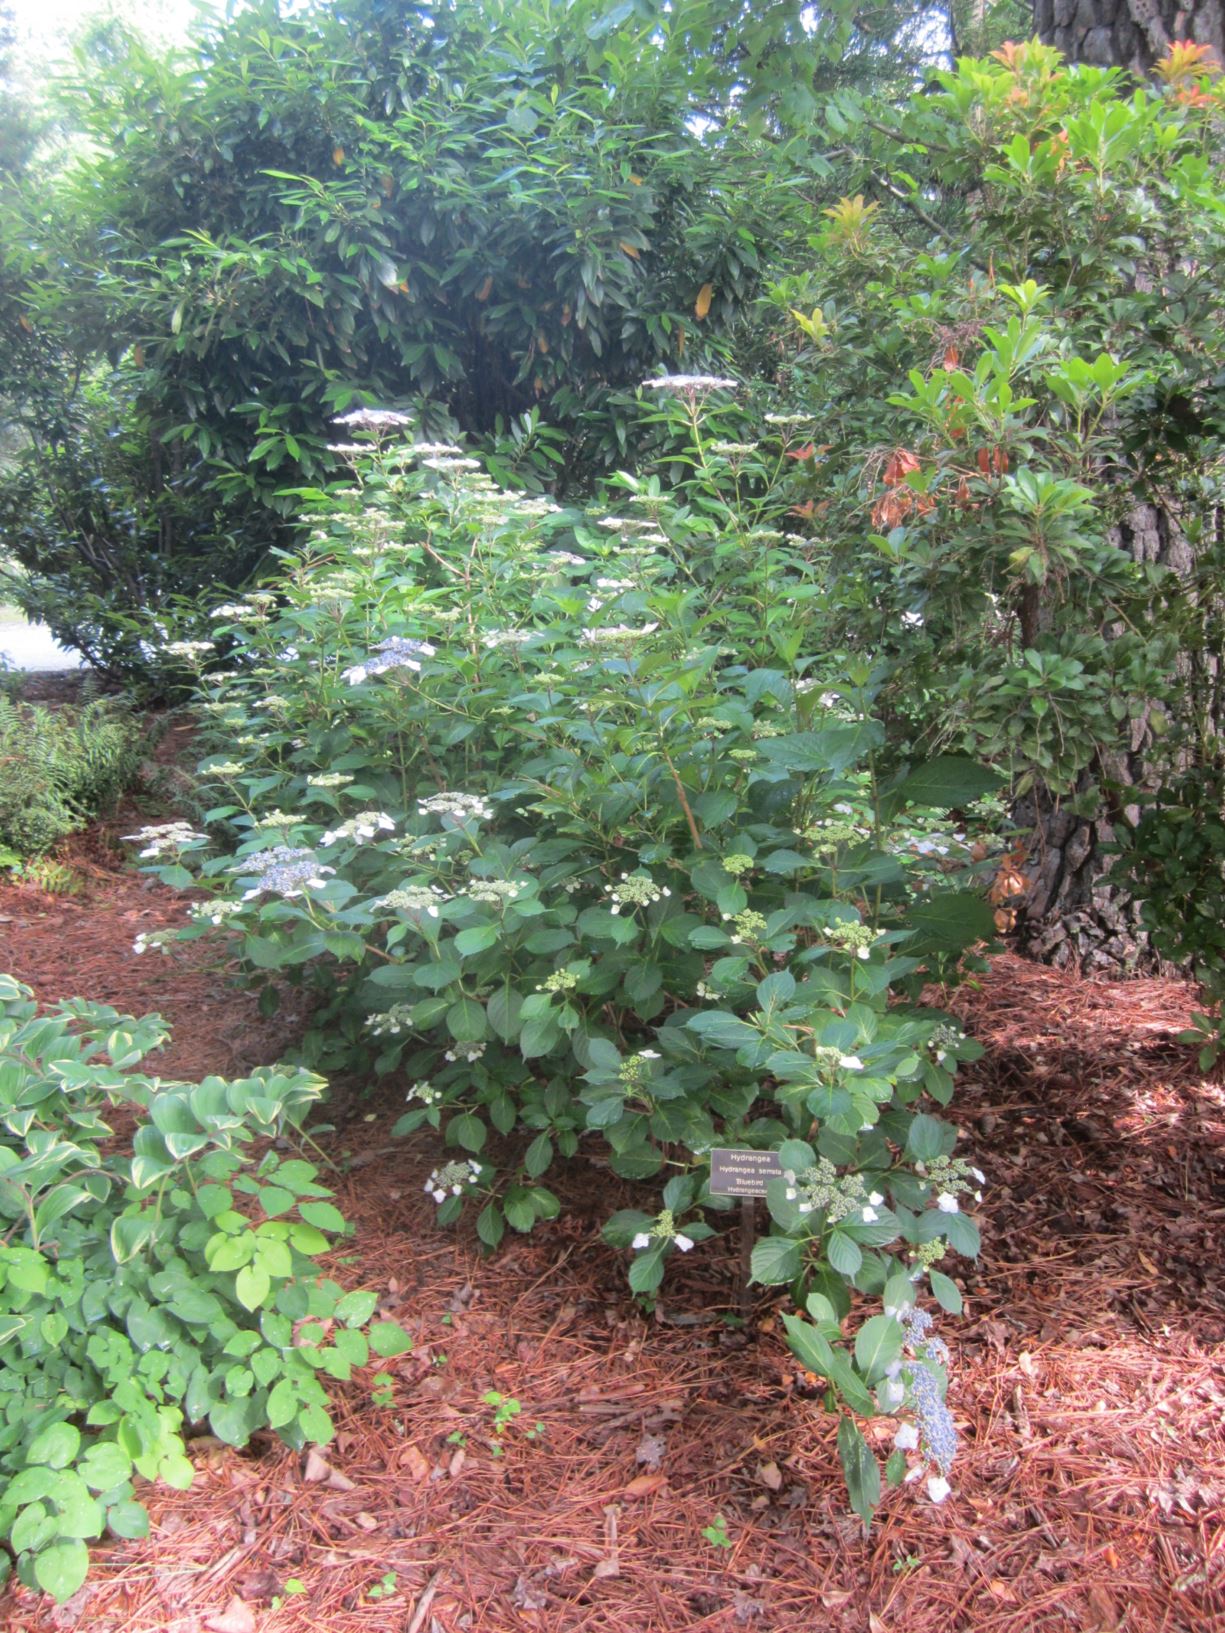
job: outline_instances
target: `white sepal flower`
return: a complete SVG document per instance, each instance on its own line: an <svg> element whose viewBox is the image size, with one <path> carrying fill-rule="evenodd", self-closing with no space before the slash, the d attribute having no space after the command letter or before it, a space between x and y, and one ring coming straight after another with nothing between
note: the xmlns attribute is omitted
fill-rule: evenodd
<svg viewBox="0 0 1225 1633"><path fill-rule="evenodd" d="M950 1192L941 1192L935 1201L939 1211L951 1214L960 1212L959 1202L956 1197Z"/></svg>
<svg viewBox="0 0 1225 1633"><path fill-rule="evenodd" d="M651 1244L652 1237L646 1232L637 1232L632 1240L631 1247L635 1250L642 1250L648 1248Z"/></svg>
<svg viewBox="0 0 1225 1633"><path fill-rule="evenodd" d="M894 1445L897 1450L906 1451L917 1450L919 1443L919 1437L917 1429L913 1424L902 1424L897 1428L894 1438Z"/></svg>
<svg viewBox="0 0 1225 1633"><path fill-rule="evenodd" d="M949 1495L951 1491L950 1483L942 1476L930 1476L927 1482L927 1491L931 1501L936 1504L942 1503Z"/></svg>
<svg viewBox="0 0 1225 1633"><path fill-rule="evenodd" d="M682 1252L689 1252L695 1245L692 1239L682 1233L677 1233L673 1238L674 1245Z"/></svg>

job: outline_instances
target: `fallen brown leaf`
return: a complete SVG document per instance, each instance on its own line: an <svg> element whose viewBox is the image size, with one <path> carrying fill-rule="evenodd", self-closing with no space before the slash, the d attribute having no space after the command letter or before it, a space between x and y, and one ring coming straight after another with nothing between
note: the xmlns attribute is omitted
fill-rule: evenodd
<svg viewBox="0 0 1225 1633"><path fill-rule="evenodd" d="M644 1474L634 1478L623 1488L623 1495L628 1498L636 1499L645 1497L654 1493L667 1484L667 1476L662 1474Z"/></svg>
<svg viewBox="0 0 1225 1633"><path fill-rule="evenodd" d="M332 1471L332 1467L330 1463L316 1447L310 1447L307 1452L303 1475L304 1480L309 1483L321 1483L327 1480Z"/></svg>
<svg viewBox="0 0 1225 1633"><path fill-rule="evenodd" d="M430 1464L415 1443L409 1442L401 1451L401 1460L406 1467L412 1479L419 1482L428 1479L431 1471Z"/></svg>
<svg viewBox="0 0 1225 1633"><path fill-rule="evenodd" d="M256 1619L253 1611L236 1593L231 1598L225 1611L206 1618L203 1625L213 1633L254 1633L256 1626Z"/></svg>

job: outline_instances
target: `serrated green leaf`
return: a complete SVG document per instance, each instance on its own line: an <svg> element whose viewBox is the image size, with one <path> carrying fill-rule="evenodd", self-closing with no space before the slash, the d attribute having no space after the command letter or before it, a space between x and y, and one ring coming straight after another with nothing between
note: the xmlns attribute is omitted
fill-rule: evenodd
<svg viewBox="0 0 1225 1633"><path fill-rule="evenodd" d="M854 1352L857 1366L869 1385L873 1384L883 1377L891 1364L900 1358L904 1340L903 1328L895 1317L879 1314L868 1318L855 1337Z"/></svg>
<svg viewBox="0 0 1225 1633"><path fill-rule="evenodd" d="M785 1237L766 1237L756 1243L751 1254L751 1279L763 1285L778 1285L792 1281L799 1274L803 1260L801 1242Z"/></svg>
<svg viewBox="0 0 1225 1633"><path fill-rule="evenodd" d="M881 1485L879 1465L854 1421L848 1417L843 1417L839 1425L837 1440L840 1459L842 1465L852 1507L867 1528L880 1499Z"/></svg>
<svg viewBox="0 0 1225 1633"><path fill-rule="evenodd" d="M932 1268L928 1273L932 1294L943 1309L954 1315L961 1315L963 1307L963 1301L961 1293L955 1282L945 1274Z"/></svg>

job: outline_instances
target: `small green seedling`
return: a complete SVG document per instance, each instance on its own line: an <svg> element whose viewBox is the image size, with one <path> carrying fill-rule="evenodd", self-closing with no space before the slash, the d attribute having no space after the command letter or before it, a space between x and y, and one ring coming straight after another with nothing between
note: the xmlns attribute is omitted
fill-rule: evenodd
<svg viewBox="0 0 1225 1633"><path fill-rule="evenodd" d="M365 1596L368 1600L377 1601L389 1597L395 1593L397 1585L397 1573L393 1570L388 1570L382 1577L379 1582L368 1588L365 1592Z"/></svg>
<svg viewBox="0 0 1225 1633"><path fill-rule="evenodd" d="M725 1518L720 1512L713 1517L711 1524L702 1530L701 1535L713 1546L721 1549L730 1550L733 1545L727 1530Z"/></svg>

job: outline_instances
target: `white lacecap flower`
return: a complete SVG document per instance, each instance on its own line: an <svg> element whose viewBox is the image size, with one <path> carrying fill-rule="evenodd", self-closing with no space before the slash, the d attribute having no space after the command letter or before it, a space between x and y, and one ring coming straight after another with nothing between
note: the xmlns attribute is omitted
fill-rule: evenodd
<svg viewBox="0 0 1225 1633"><path fill-rule="evenodd" d="M940 1211L951 1214L960 1212L958 1199L949 1192L941 1192L937 1198L937 1207Z"/></svg>
<svg viewBox="0 0 1225 1633"><path fill-rule="evenodd" d="M978 1167L971 1167L969 1171L975 1179L981 1184L985 1183L985 1174Z"/></svg>
<svg viewBox="0 0 1225 1633"><path fill-rule="evenodd" d="M731 391L737 389L738 382L730 378L705 375L662 375L642 382L643 389L651 389L684 395L691 395L700 392L718 389Z"/></svg>
<svg viewBox="0 0 1225 1633"><path fill-rule="evenodd" d="M884 1198L882 1194L874 1190L869 1197L869 1204L877 1208L884 1203Z"/></svg>
<svg viewBox="0 0 1225 1633"><path fill-rule="evenodd" d="M693 1248L694 1244L692 1239L682 1233L677 1233L673 1238L674 1245L682 1252L688 1252Z"/></svg>
<svg viewBox="0 0 1225 1633"><path fill-rule="evenodd" d="M869 1205L862 1208L861 1213L861 1217L865 1223L875 1222L879 1217L876 1209Z"/></svg>
<svg viewBox="0 0 1225 1633"><path fill-rule="evenodd" d="M887 1378L880 1384L879 1393L881 1403L886 1409L901 1405L905 1398L905 1388L899 1378Z"/></svg>
<svg viewBox="0 0 1225 1633"><path fill-rule="evenodd" d="M646 1232L637 1232L633 1238L631 1245L634 1250L640 1250L648 1248L651 1244L651 1236Z"/></svg>
<svg viewBox="0 0 1225 1633"><path fill-rule="evenodd" d="M942 1476L930 1476L927 1481L927 1490L930 1500L936 1504L942 1503L949 1495L951 1491L950 1483Z"/></svg>
<svg viewBox="0 0 1225 1633"><path fill-rule="evenodd" d="M333 419L334 424L352 427L356 429L380 431L406 427L412 424L411 416L394 410L361 407Z"/></svg>
<svg viewBox="0 0 1225 1633"><path fill-rule="evenodd" d="M897 1429L894 1438L894 1445L896 1449L903 1451L917 1450L919 1443L919 1435L916 1427L911 1424L902 1424Z"/></svg>
<svg viewBox="0 0 1225 1633"><path fill-rule="evenodd" d="M864 1062L856 1055L839 1055L839 1066L844 1069L851 1070L862 1070Z"/></svg>

